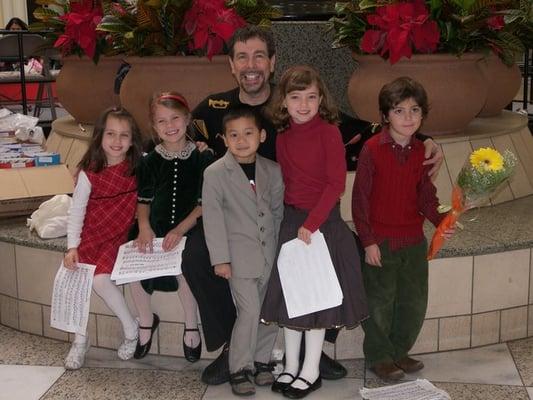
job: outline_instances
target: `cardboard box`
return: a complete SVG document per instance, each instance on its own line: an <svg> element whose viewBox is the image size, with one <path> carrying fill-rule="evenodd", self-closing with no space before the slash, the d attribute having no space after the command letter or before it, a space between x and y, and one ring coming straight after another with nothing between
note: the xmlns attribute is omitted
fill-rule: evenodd
<svg viewBox="0 0 533 400"><path fill-rule="evenodd" d="M0 217L14 216L19 215L28 215L38 208L41 203L57 194L69 194L73 192L74 186L74 181L71 174L65 165L52 165L54 166L5 169L0 169Z"/></svg>

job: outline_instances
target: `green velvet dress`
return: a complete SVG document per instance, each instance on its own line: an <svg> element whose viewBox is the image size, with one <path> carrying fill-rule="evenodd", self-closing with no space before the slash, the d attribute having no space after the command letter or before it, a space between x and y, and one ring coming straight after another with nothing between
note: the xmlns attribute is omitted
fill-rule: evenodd
<svg viewBox="0 0 533 400"><path fill-rule="evenodd" d="M201 195L204 169L213 161L212 151L199 152L193 142L189 142L181 152L171 153L165 150L161 144L141 160L137 171L138 187L138 203L150 204L150 221L151 227L157 237L163 237L187 217L196 206L201 204ZM176 277L160 277L141 282L146 292L151 293L155 290L166 291L174 291L178 288Z"/></svg>

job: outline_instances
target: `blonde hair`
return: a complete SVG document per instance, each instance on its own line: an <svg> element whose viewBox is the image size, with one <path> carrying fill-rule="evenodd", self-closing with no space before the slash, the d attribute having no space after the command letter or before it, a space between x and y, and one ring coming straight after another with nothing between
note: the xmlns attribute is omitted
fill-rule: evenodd
<svg viewBox="0 0 533 400"><path fill-rule="evenodd" d="M286 70L283 74L276 88L267 111L273 123L279 132L286 130L289 126L290 120L290 116L284 104L285 98L290 92L304 90L315 84L322 99L320 103L318 113L322 119L332 124L338 124L339 120L337 107L328 89L316 69L307 65L297 65Z"/></svg>

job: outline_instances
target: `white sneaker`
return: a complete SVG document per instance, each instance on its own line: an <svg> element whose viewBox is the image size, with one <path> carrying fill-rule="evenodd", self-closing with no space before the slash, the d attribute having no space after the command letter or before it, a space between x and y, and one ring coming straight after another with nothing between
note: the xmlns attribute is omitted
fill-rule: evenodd
<svg viewBox="0 0 533 400"><path fill-rule="evenodd" d="M64 365L66 369L71 370L76 370L82 367L84 363L86 353L87 353L90 347L90 341L88 337L85 343L73 343L69 352L67 356L64 361Z"/></svg>
<svg viewBox="0 0 533 400"><path fill-rule="evenodd" d="M119 358L124 361L128 360L132 358L135 352L138 341L138 337L134 339L124 339L123 343L119 346L117 353Z"/></svg>
<svg viewBox="0 0 533 400"><path fill-rule="evenodd" d="M118 357L122 360L126 361L132 358L135 352L138 341L138 322L139 321L135 320L136 326L136 337L133 339L129 339L125 338L123 342L119 347L117 351Z"/></svg>

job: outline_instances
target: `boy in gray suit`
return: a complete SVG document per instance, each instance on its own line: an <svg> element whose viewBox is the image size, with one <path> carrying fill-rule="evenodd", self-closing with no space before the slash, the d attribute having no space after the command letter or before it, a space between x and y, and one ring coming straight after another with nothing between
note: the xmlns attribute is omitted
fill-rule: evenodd
<svg viewBox="0 0 533 400"><path fill-rule="evenodd" d="M206 169L204 173L202 200L203 221L206 240L215 274L228 280L237 310L237 317L232 334L229 351L230 383L234 394L242 396L253 395L255 391L254 383L259 386L271 385L274 380L269 362L278 331L277 326L260 324L259 315L276 254L279 225L283 216L283 182L280 168L276 163L257 154L258 147L267 137L257 113L250 107L243 106L229 111L223 119L223 139L228 150L224 156Z"/></svg>

